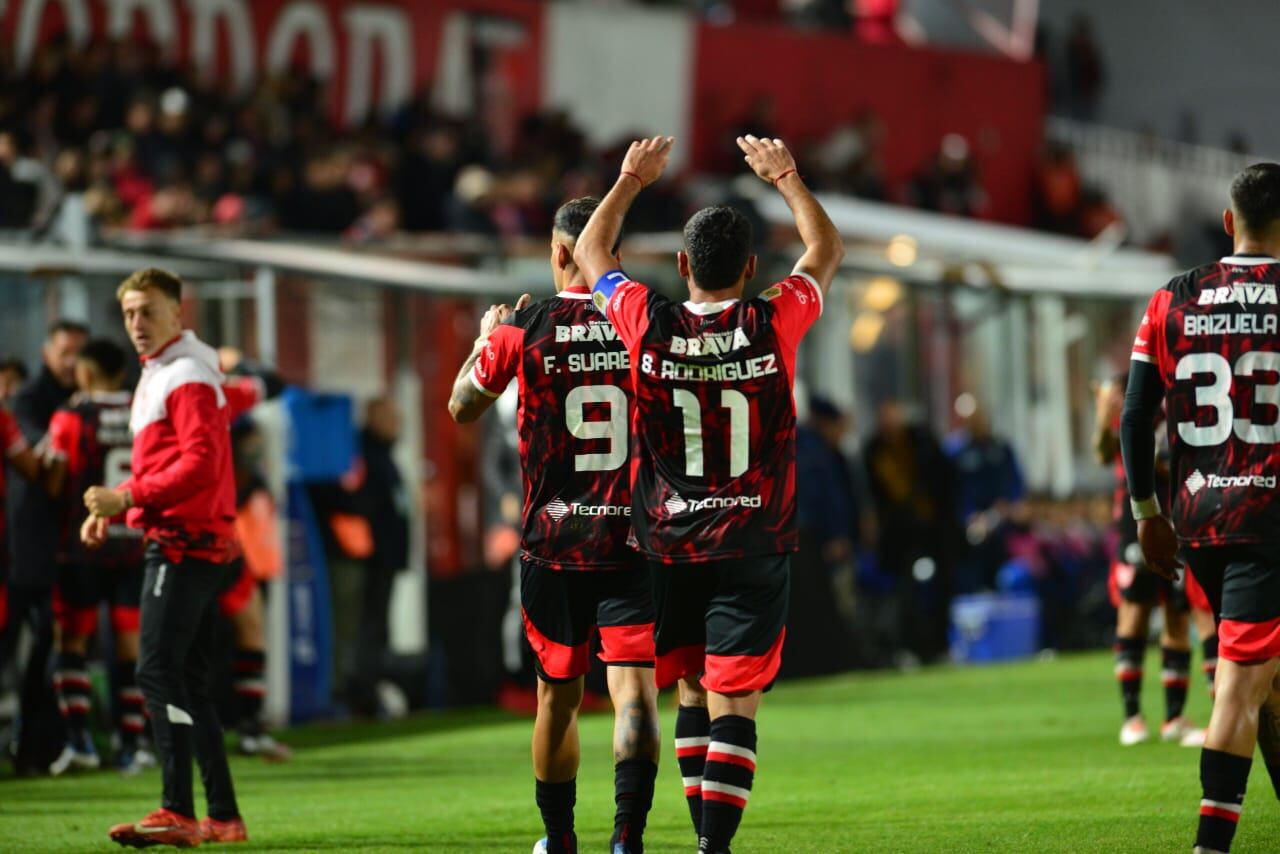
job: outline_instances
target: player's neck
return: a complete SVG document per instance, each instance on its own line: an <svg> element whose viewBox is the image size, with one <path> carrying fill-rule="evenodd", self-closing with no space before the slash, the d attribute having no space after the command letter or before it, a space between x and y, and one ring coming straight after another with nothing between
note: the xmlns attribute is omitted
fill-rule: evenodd
<svg viewBox="0 0 1280 854"><path fill-rule="evenodd" d="M1280 240L1274 237L1264 238L1256 238L1244 235L1237 235L1234 245L1233 252L1234 256L1257 255L1272 257L1280 257Z"/></svg>
<svg viewBox="0 0 1280 854"><path fill-rule="evenodd" d="M731 287L717 290L709 290L701 288L693 279L688 279L689 302L696 304L724 302L741 298L745 282L740 282Z"/></svg>

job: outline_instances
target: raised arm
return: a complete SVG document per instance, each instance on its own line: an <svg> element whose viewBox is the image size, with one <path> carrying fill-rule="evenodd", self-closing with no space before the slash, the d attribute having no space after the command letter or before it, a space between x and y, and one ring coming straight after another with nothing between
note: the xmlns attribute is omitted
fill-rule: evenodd
<svg viewBox="0 0 1280 854"><path fill-rule="evenodd" d="M652 138L633 142L627 151L618 179L592 215L575 244L574 261L583 272L589 283L594 283L604 274L616 268L617 262L613 252L627 212L641 190L658 180L666 166L674 138L658 136Z"/></svg>
<svg viewBox="0 0 1280 854"><path fill-rule="evenodd" d="M772 184L781 194L794 215L797 228L805 250L795 269L812 277L817 283L825 299L845 253L839 233L821 205L804 184L797 171L793 157L780 139L761 139L749 135L736 139L746 161L760 178Z"/></svg>
<svg viewBox="0 0 1280 854"><path fill-rule="evenodd" d="M448 404L449 413L457 423L467 423L477 420L486 411L496 398L496 394L482 389L474 379L473 372L476 363L488 347L490 335L515 312L523 309L531 300L531 294L523 294L518 300L514 308L505 304L491 306L482 319L479 333L472 350L458 372Z"/></svg>

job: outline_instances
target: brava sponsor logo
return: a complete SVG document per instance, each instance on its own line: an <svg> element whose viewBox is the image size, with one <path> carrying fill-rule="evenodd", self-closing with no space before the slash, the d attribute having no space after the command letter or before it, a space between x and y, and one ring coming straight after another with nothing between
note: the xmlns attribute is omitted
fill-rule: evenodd
<svg viewBox="0 0 1280 854"><path fill-rule="evenodd" d="M610 322L591 322L586 324L576 324L564 326L559 325L555 327L555 342L607 342L619 340L618 333Z"/></svg>
<svg viewBox="0 0 1280 854"><path fill-rule="evenodd" d="M730 332L706 333L698 337L688 338L673 336L671 340L670 352L675 355L701 356L706 355L721 355L750 346L751 342L740 327Z"/></svg>
<svg viewBox="0 0 1280 854"><path fill-rule="evenodd" d="M1278 482L1277 476L1249 475L1224 476L1216 474L1205 475L1197 469L1185 480L1185 485L1189 493L1194 496L1204 488L1219 489L1244 488L1249 487L1267 489L1275 489Z"/></svg>
<svg viewBox="0 0 1280 854"><path fill-rule="evenodd" d="M1200 292L1198 305L1216 305L1232 303L1266 305L1277 305L1276 285L1269 283L1246 283L1214 288L1208 288Z"/></svg>

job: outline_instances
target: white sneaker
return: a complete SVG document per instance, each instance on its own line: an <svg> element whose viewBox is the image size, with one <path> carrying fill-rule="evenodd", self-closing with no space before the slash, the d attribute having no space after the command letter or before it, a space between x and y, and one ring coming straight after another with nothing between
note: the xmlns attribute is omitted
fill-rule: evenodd
<svg viewBox="0 0 1280 854"><path fill-rule="evenodd" d="M545 837L534 844L531 854L546 854L547 850L547 841Z"/></svg>
<svg viewBox="0 0 1280 854"><path fill-rule="evenodd" d="M1139 714L1124 721L1119 736L1119 741L1122 746L1131 746L1148 742L1150 738L1145 722Z"/></svg>
<svg viewBox="0 0 1280 854"><path fill-rule="evenodd" d="M1191 720L1185 716L1179 716L1161 725L1161 740L1166 743L1178 743L1183 746L1189 746L1194 747L1203 746L1204 736L1203 730L1197 728Z"/></svg>
<svg viewBox="0 0 1280 854"><path fill-rule="evenodd" d="M99 768L100 764L99 756L93 750L85 751L75 749L72 745L68 744L63 749L59 756L50 764L49 771L52 776L59 776L71 770L93 770Z"/></svg>

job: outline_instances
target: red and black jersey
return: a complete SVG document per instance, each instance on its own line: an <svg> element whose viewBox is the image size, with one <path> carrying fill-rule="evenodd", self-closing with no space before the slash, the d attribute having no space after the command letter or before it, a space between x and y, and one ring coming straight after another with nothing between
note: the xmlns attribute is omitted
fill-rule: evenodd
<svg viewBox="0 0 1280 854"><path fill-rule="evenodd" d="M1275 542L1280 533L1280 449L1280 305L1277 300L1280 260L1257 256L1231 256L1176 277L1152 298L1135 340L1132 358L1157 365L1163 383L1171 460L1171 514L1180 537L1192 547L1242 543Z"/></svg>
<svg viewBox="0 0 1280 854"><path fill-rule="evenodd" d="M774 285L752 300L711 303L674 302L615 271L600 278L593 297L614 325L630 353L636 398L633 434L633 527L639 549L655 560L671 563L690 563L793 551L798 548L794 480L795 446L794 366L798 343L822 311L822 292L811 277L797 273Z"/></svg>
<svg viewBox="0 0 1280 854"><path fill-rule="evenodd" d="M0 549L6 549L5 539L7 514L4 505L6 486L7 467L5 461L24 452L29 446L14 416L9 410L0 408L0 452L3 456L0 460ZM0 556L0 568L7 562L7 549Z"/></svg>
<svg viewBox="0 0 1280 854"><path fill-rule="evenodd" d="M97 549L87 549L80 543L79 530L87 514L82 497L89 487L98 485L114 488L128 479L131 473L132 440L129 426L132 398L129 391L77 394L53 415L48 432L48 454L66 463L66 479L61 504L63 511L61 524L59 558L65 563L115 567L140 564L142 557L141 532L131 529L120 520L110 525L106 545Z"/></svg>
<svg viewBox="0 0 1280 854"><path fill-rule="evenodd" d="M617 568L635 563L634 552L627 547L631 510L631 495L628 470L631 379L628 356L614 328L593 310L585 288L570 288L551 298L526 307L492 333L470 376L483 393L497 397L513 379L518 379L518 427L524 491L522 548L525 558L559 569L584 570Z"/></svg>

